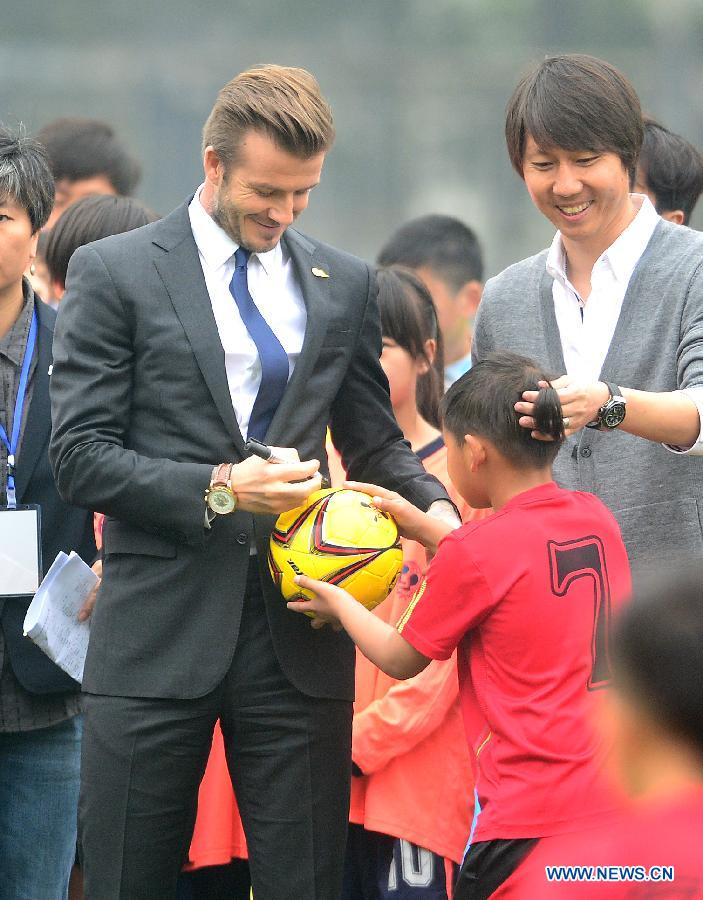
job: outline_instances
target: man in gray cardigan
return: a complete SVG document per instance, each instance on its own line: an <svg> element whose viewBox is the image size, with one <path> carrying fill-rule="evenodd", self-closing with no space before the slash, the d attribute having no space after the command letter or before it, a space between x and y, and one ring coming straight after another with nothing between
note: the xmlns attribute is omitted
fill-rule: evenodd
<svg viewBox="0 0 703 900"><path fill-rule="evenodd" d="M507 108L506 137L512 164L524 180L534 204L559 229L549 249L512 266L487 283L477 319L473 349L474 362L503 347L527 354L552 370L560 395L568 438L555 463L555 478L566 487L595 492L617 516L635 572L679 558L703 557L703 441L700 434L703 403L703 235L661 220L645 196L630 193L642 138L641 110L637 96L627 79L609 64L588 56L568 55L547 59L519 83ZM531 391L515 406L523 426L533 428Z"/></svg>

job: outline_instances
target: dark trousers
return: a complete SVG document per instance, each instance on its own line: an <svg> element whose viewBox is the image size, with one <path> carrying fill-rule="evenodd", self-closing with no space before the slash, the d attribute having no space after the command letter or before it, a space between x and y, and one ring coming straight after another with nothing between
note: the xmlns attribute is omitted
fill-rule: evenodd
<svg viewBox="0 0 703 900"><path fill-rule="evenodd" d="M454 889L454 900L487 900L516 870L538 843L538 838L526 839L496 839L472 844L463 861Z"/></svg>
<svg viewBox="0 0 703 900"><path fill-rule="evenodd" d="M251 884L248 861L244 859L233 859L229 864L209 866L186 872L180 874L177 887L177 900L250 900L250 892Z"/></svg>
<svg viewBox="0 0 703 900"><path fill-rule="evenodd" d="M342 899L347 900L447 900L447 875L445 858L404 840L364 829L362 825L350 824L347 845Z"/></svg>
<svg viewBox="0 0 703 900"><path fill-rule="evenodd" d="M173 900L178 873L186 857L196 813L198 788L207 762L215 720L220 717L229 767L247 839L254 895L266 900L336 900L340 896L349 803L351 704L345 701L320 700L303 695L284 677L274 653L256 566L252 564L237 645L229 672L221 684L206 697L190 700L128 698L86 694L79 821L87 900Z"/></svg>

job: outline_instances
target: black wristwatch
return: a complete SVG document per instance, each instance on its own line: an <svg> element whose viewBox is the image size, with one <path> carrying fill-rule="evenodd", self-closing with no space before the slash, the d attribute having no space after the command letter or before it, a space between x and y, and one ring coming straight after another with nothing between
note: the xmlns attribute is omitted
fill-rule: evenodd
<svg viewBox="0 0 703 900"><path fill-rule="evenodd" d="M609 392L609 398L606 402L598 411L596 419L591 422L587 423L586 427L606 431L611 431L621 425L625 418L626 414L626 400L619 387L613 384L605 382Z"/></svg>

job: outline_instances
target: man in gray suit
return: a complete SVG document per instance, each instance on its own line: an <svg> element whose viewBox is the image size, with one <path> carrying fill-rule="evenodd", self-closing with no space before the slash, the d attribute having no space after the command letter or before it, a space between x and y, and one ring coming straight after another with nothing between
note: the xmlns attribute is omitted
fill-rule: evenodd
<svg viewBox="0 0 703 900"><path fill-rule="evenodd" d="M506 132L509 154L536 207L559 229L549 249L514 265L487 283L477 319L473 349L475 361L499 347L525 353L559 376L553 383L559 390L568 439L554 464L555 477L563 486L595 492L609 505L619 522L634 571L680 557L703 557L703 440L700 432L703 403L703 235L661 220L646 196L631 193L642 137L642 118L637 94L624 76L606 62L580 54L548 58L521 81L507 107ZM524 427L535 428L531 413L536 393L527 391L516 407Z"/></svg>
<svg viewBox="0 0 703 900"><path fill-rule="evenodd" d="M288 227L306 207L334 134L330 111L311 75L302 70L265 66L241 74L222 89L203 131L204 183L190 201L156 224L82 248L71 261L56 334L52 392L54 427L51 452L60 492L72 501L106 513L104 578L93 619L84 681L85 727L80 818L88 898L172 898L178 871L187 850L214 723L220 717L228 759L248 842L254 893L267 900L335 897L339 894L348 807L354 646L329 628L314 629L289 612L265 569L269 535L277 514L298 504L320 486L327 424L350 477L393 487L421 508L453 513L445 492L410 452L391 413L387 384L378 361L381 343L373 274L366 264ZM245 436L275 444L287 462L273 465L247 453Z"/></svg>

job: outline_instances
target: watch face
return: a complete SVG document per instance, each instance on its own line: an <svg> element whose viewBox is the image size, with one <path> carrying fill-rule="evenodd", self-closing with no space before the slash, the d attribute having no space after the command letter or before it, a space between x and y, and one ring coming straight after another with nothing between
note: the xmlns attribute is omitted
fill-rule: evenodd
<svg viewBox="0 0 703 900"><path fill-rule="evenodd" d="M604 412L602 419L604 427L611 429L618 427L622 423L625 418L626 408L625 404L620 402L613 402L612 405L609 405Z"/></svg>
<svg viewBox="0 0 703 900"><path fill-rule="evenodd" d="M229 490L222 488L215 488L210 490L208 497L208 505L212 511L220 515L231 513L234 509L236 504L233 494Z"/></svg>

